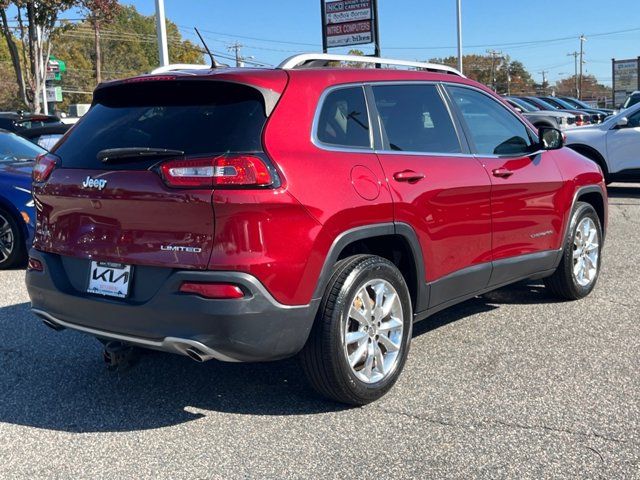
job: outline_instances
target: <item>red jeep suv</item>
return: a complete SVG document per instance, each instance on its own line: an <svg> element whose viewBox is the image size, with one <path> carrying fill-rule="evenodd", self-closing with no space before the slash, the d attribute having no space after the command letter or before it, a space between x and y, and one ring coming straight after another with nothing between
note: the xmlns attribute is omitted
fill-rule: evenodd
<svg viewBox="0 0 640 480"><path fill-rule="evenodd" d="M535 129L490 90L445 66L371 58L309 54L293 57L274 69L174 70L102 84L96 89L92 109L34 168L37 229L26 279L34 313L55 329L71 328L107 341L189 355L192 359L244 362L274 360L299 354L310 382L321 394L345 403L363 404L381 397L397 381L409 351L413 323L458 302L523 279L542 279L553 294L570 300L587 296L597 281L607 218L607 199L602 174L597 165L563 146L562 133L552 128ZM396 68L335 68L339 61L390 64Z"/></svg>

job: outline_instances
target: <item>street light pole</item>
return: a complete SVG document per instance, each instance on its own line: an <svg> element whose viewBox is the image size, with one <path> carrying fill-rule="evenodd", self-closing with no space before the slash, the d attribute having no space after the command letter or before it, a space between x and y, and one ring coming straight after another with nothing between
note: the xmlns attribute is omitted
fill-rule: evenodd
<svg viewBox="0 0 640 480"><path fill-rule="evenodd" d="M160 66L165 66L169 65L169 59L167 41L166 24L165 17L164 0L155 0L156 10L156 24Z"/></svg>
<svg viewBox="0 0 640 480"><path fill-rule="evenodd" d="M461 0L457 0L456 4L457 22L457 39L458 61L458 69L462 74L463 70L462 47L462 32L461 9Z"/></svg>

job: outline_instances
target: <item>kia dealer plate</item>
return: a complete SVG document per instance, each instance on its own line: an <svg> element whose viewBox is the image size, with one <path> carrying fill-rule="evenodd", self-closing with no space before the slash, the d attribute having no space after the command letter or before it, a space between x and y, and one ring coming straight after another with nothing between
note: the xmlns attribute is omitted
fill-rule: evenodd
<svg viewBox="0 0 640 480"><path fill-rule="evenodd" d="M125 298L129 295L129 290L132 274L132 266L118 263L91 261L89 284L87 291L88 293L121 298Z"/></svg>

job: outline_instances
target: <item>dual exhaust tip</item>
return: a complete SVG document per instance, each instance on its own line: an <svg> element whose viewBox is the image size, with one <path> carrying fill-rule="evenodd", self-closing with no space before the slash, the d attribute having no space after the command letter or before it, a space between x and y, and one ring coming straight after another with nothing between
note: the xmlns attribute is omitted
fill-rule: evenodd
<svg viewBox="0 0 640 480"><path fill-rule="evenodd" d="M177 343L173 345L177 351L187 356L193 360L199 363L203 363L214 358L214 356L210 354L206 353L199 349L193 346L187 346L184 344L179 344ZM44 324L48 327L56 331L60 331L65 329L65 327L47 318L41 317Z"/></svg>

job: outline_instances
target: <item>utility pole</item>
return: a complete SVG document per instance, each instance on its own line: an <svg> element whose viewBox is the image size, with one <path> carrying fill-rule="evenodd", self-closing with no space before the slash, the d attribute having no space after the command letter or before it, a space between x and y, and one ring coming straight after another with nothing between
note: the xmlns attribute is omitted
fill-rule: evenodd
<svg viewBox="0 0 640 480"><path fill-rule="evenodd" d="M462 42L462 31L461 8L461 0L457 0L456 4L457 8L456 7L457 19L457 41L458 63L458 69L461 74L463 71L463 65Z"/></svg>
<svg viewBox="0 0 640 480"><path fill-rule="evenodd" d="M575 51L566 55L569 56L573 56L574 58L574 68L575 90L575 94L576 98L580 98L580 90L578 78L578 58L581 54L579 52Z"/></svg>
<svg viewBox="0 0 640 480"><path fill-rule="evenodd" d="M232 51L235 53L235 57L236 67L244 67L244 61L243 63L244 58L241 55L241 51L240 51L243 46L243 45L237 42L235 42L235 43L229 46L227 50Z"/></svg>
<svg viewBox="0 0 640 480"><path fill-rule="evenodd" d="M169 65L169 58L167 41L166 24L165 17L164 0L155 0L156 10L156 25L159 56L159 60L160 66L165 66Z"/></svg>
<svg viewBox="0 0 640 480"><path fill-rule="evenodd" d="M542 76L542 94L545 95L546 95L547 84L546 75L546 74L550 72L544 70L540 72Z"/></svg>
<svg viewBox="0 0 640 480"><path fill-rule="evenodd" d="M584 53L584 43L587 39L584 35L580 35L580 62L579 85L579 90L578 99L581 100L582 98L583 74L583 64L585 63L583 59Z"/></svg>
<svg viewBox="0 0 640 480"><path fill-rule="evenodd" d="M502 57L502 52L497 51L493 50L487 50L487 53L491 56L492 60L491 73L492 89L497 92L496 83L496 60Z"/></svg>

